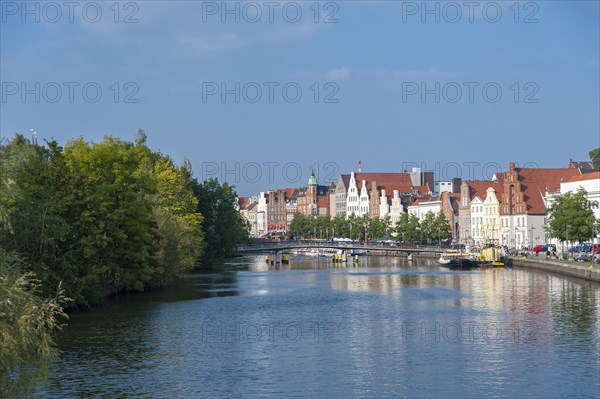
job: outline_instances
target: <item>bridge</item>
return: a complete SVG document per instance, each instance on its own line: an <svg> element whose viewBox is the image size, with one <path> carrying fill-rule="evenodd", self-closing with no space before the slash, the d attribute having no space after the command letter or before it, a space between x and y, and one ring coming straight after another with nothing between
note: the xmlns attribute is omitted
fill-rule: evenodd
<svg viewBox="0 0 600 399"><path fill-rule="evenodd" d="M402 245L387 245L364 243L323 241L305 240L297 241L294 240L290 241L284 241L273 243L239 245L237 249L238 255L265 253L277 253L307 248L316 249L360 250L373 251L378 251L397 252L409 254L418 253L440 253L449 248L448 246L440 246Z"/></svg>

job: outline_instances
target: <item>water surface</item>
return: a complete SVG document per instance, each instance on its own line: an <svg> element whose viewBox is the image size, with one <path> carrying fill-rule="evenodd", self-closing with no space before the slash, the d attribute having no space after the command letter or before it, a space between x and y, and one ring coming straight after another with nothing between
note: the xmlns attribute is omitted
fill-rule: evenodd
<svg viewBox="0 0 600 399"><path fill-rule="evenodd" d="M298 258L278 269L266 265L262 256L232 264L222 273L188 275L173 289L119 298L118 302L84 312L74 313L60 338L61 358L56 362L46 384L38 390L37 398L101 398L364 397L449 397L454 398L517 397L564 398L600 397L600 284L517 268L454 272L440 267L433 260L378 257L362 258L358 267L336 267L328 260Z"/></svg>

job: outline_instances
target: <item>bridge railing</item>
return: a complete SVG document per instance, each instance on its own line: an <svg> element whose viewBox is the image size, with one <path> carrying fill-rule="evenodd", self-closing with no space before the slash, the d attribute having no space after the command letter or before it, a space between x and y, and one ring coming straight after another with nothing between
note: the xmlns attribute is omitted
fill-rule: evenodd
<svg viewBox="0 0 600 399"><path fill-rule="evenodd" d="M340 242L320 240L291 240L265 244L246 244L238 246L238 252L253 251L275 251L293 248L300 248L313 247L328 248L326 247L336 248L382 250L403 250L426 251L438 252L450 248L449 246L399 244L389 245L359 242Z"/></svg>

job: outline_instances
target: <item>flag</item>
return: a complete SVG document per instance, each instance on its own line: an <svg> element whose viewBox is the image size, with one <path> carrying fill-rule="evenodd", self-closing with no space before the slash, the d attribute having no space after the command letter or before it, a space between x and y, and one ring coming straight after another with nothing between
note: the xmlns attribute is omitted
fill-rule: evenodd
<svg viewBox="0 0 600 399"><path fill-rule="evenodd" d="M358 171L361 172L362 163L359 159L358 164Z"/></svg>

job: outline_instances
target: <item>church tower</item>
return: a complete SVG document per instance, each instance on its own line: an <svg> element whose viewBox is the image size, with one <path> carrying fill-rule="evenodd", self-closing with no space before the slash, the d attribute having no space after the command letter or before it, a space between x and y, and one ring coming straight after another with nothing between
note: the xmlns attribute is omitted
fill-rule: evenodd
<svg viewBox="0 0 600 399"><path fill-rule="evenodd" d="M307 202L309 209L309 214L316 216L318 215L317 194L317 189L318 183L313 171L312 171L308 181L306 196L307 196Z"/></svg>

